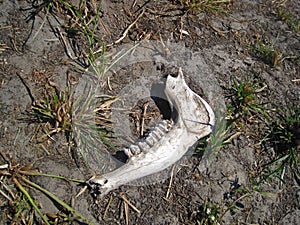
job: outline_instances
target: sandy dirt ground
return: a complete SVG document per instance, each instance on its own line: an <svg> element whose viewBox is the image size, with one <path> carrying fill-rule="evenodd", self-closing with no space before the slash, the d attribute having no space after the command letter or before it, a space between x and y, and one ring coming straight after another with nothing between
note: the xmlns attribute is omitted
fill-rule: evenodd
<svg viewBox="0 0 300 225"><path fill-rule="evenodd" d="M0 224L46 224L30 202L18 184L25 188L51 224L266 224L300 224L300 177L299 173L300 125L299 105L300 99L300 2L291 0L231 1L201 1L181 0L143 1L139 0L107 1L83 1L1 0L0 5L0 152ZM102 173L118 165L123 155L118 151L143 135L139 126L142 117L147 128L153 126L164 113L153 99L152 91L164 89L160 79L170 73L178 66L182 66L188 85L208 102L219 117L212 136L201 141L196 148L190 151L175 167L134 184L122 186L101 199L92 195L88 188L80 197L75 197L83 186L69 180L37 175L32 175L32 171L85 181L96 173ZM150 58L146 50L137 49L134 57L127 54L94 85L93 81L85 79L91 70L91 63L96 59L100 63L103 55L107 56L105 64L110 65L119 53L136 45L140 40L156 52ZM91 91L101 96L95 104L101 106L94 117L100 119L96 131L80 118L81 109L89 110L79 99L86 99ZM46 189L82 214L82 218L24 180L23 177ZM151 87L153 80L157 82L155 87ZM89 140L79 139L80 134ZM117 100L129 93L129 97ZM147 114L144 107L148 104Z"/></svg>

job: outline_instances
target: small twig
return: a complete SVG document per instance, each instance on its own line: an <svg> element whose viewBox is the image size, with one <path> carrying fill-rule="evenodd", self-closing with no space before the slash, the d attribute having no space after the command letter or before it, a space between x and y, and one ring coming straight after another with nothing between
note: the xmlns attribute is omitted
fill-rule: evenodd
<svg viewBox="0 0 300 225"><path fill-rule="evenodd" d="M130 29L135 25L137 21L141 18L145 11L145 8L141 13L134 21L134 22L129 25L123 33L121 37L117 40L113 43L116 44L117 44L121 42L127 35Z"/></svg>
<svg viewBox="0 0 300 225"><path fill-rule="evenodd" d="M1 190L0 189L0 194L4 197L10 202L12 202L12 199Z"/></svg>
<svg viewBox="0 0 300 225"><path fill-rule="evenodd" d="M88 186L83 186L85 187L81 188L77 195L74 197L77 198L81 195L87 190Z"/></svg>
<svg viewBox="0 0 300 225"><path fill-rule="evenodd" d="M2 164L4 165L0 165L0 169L8 169L9 168L9 164Z"/></svg>
<svg viewBox="0 0 300 225"><path fill-rule="evenodd" d="M226 140L224 141L226 142L224 143L229 142L235 138L236 137L240 135L242 133L240 132L236 132L236 133L232 135Z"/></svg>
<svg viewBox="0 0 300 225"><path fill-rule="evenodd" d="M211 25L210 27L215 31L221 36L225 37L225 34L229 32L225 31L223 31L219 29L218 28Z"/></svg>
<svg viewBox="0 0 300 225"><path fill-rule="evenodd" d="M141 122L140 135L143 136L144 134L144 130L145 118L147 113L147 109L149 105L149 102L148 102L143 105L144 109L143 107L143 113Z"/></svg>
<svg viewBox="0 0 300 225"><path fill-rule="evenodd" d="M41 26L40 26L35 34L32 39L32 43L34 41L41 30L45 23L48 16L48 9L46 13L46 14L42 22Z"/></svg>
<svg viewBox="0 0 300 225"><path fill-rule="evenodd" d="M19 54L22 54L21 50L20 52L17 46L16 42L15 38L16 40L15 35L12 39L11 37L11 41L13 45L13 49Z"/></svg>
<svg viewBox="0 0 300 225"><path fill-rule="evenodd" d="M134 8L136 6L137 0L134 0L133 4L132 4L131 8Z"/></svg>
<svg viewBox="0 0 300 225"><path fill-rule="evenodd" d="M247 193L243 195L234 201L232 202L231 206L233 206L238 202L244 198L250 195L248 194L250 193ZM222 220L225 215L231 208L230 206L221 214L219 222L220 221L222 221Z"/></svg>
<svg viewBox="0 0 300 225"><path fill-rule="evenodd" d="M45 146L41 143L40 145L41 147L47 155L50 155L50 153Z"/></svg>
<svg viewBox="0 0 300 225"><path fill-rule="evenodd" d="M108 210L111 204L113 197L112 199L112 195L110 195L110 198L108 203L106 207L103 215L103 218L104 220L108 212Z"/></svg>
<svg viewBox="0 0 300 225"><path fill-rule="evenodd" d="M77 58L78 57L74 57L70 51L70 48L67 42L62 34L62 33L59 28L60 27L56 27L56 30L59 35L60 39L63 44L67 54L71 59L75 61Z"/></svg>
<svg viewBox="0 0 300 225"><path fill-rule="evenodd" d="M170 195L170 192L173 180L174 172L175 165L173 165L171 172L170 182L169 183L167 192L165 198L168 199Z"/></svg>
<svg viewBox="0 0 300 225"><path fill-rule="evenodd" d="M137 135L140 134L140 130L142 130L140 128L139 115L135 113L134 115L135 119L136 129L136 133Z"/></svg>
<svg viewBox="0 0 300 225"><path fill-rule="evenodd" d="M0 182L3 187L3 189L5 189L14 200L16 197L12 190L8 187L10 186L8 186L3 182L2 181Z"/></svg>
<svg viewBox="0 0 300 225"><path fill-rule="evenodd" d="M125 202L135 211L138 213L140 213L140 210L139 210L126 198L124 193L121 193L120 196L124 201Z"/></svg>
<svg viewBox="0 0 300 225"><path fill-rule="evenodd" d="M105 25L102 19L99 17L99 21L102 27L107 35L110 35L110 33L106 26Z"/></svg>
<svg viewBox="0 0 300 225"><path fill-rule="evenodd" d="M265 85L263 87L255 90L255 93L257 93L261 92L266 88L269 86Z"/></svg>
<svg viewBox="0 0 300 225"><path fill-rule="evenodd" d="M169 57L171 54L171 52L168 47L168 44L165 44L161 36L161 34L159 34L160 37L160 41L163 47L163 51L157 50L160 51L163 56L165 57Z"/></svg>
<svg viewBox="0 0 300 225"><path fill-rule="evenodd" d="M128 203L124 201L124 205L125 217L126 225L129 225L129 212Z"/></svg>
<svg viewBox="0 0 300 225"><path fill-rule="evenodd" d="M0 151L0 154L3 160L6 161L7 164L11 165L10 161L4 153L5 152Z"/></svg>
<svg viewBox="0 0 300 225"><path fill-rule="evenodd" d="M9 29L13 27L10 25L7 26L2 26L1 25L0 30L5 29Z"/></svg>
<svg viewBox="0 0 300 225"><path fill-rule="evenodd" d="M14 139L13 144L15 147L16 143L16 142L20 133L20 128L18 128L16 135Z"/></svg>
<svg viewBox="0 0 300 225"><path fill-rule="evenodd" d="M108 77L107 80L108 89L111 91L112 91L112 88L110 82L110 77Z"/></svg>

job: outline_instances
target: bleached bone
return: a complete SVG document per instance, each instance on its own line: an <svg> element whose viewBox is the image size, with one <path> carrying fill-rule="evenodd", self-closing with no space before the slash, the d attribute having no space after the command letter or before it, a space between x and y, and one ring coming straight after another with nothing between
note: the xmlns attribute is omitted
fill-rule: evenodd
<svg viewBox="0 0 300 225"><path fill-rule="evenodd" d="M166 82L165 91L169 103L171 107L173 126L166 126L169 122L165 123L165 125L161 124L154 128L155 132L153 136L156 136L157 142L151 143L152 147L145 141L145 146L139 145L131 146L125 153L130 157L127 163L116 169L103 175L96 176L86 182L92 188L94 192L103 196L110 191L130 182L143 177L162 171L178 161L197 140L210 134L215 121L215 117L213 111L207 102L191 90L185 82L181 68L176 76L172 75L168 75ZM150 134L146 139L151 138Z"/></svg>

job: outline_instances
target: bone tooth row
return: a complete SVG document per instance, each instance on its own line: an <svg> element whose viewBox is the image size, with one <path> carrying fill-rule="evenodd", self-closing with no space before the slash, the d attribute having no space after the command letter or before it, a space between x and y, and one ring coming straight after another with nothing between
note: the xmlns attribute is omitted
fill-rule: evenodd
<svg viewBox="0 0 300 225"><path fill-rule="evenodd" d="M152 134L158 139L159 139L172 128L172 121L167 120L163 120L161 121L153 128L152 129L150 133L148 133L148 137L149 136Z"/></svg>
<svg viewBox="0 0 300 225"><path fill-rule="evenodd" d="M172 122L170 121L164 120L160 122L159 122L157 126L148 134L145 140L146 143L151 147L160 140L165 133L169 132L169 131L172 127Z"/></svg>
<svg viewBox="0 0 300 225"><path fill-rule="evenodd" d="M150 133L148 133L146 138L142 141L137 142L137 144L133 144L128 148L124 148L124 153L130 158L134 155L136 155L142 152L142 151L146 151L157 143L162 137L164 135L172 128L172 122L168 120L162 120L156 125Z"/></svg>

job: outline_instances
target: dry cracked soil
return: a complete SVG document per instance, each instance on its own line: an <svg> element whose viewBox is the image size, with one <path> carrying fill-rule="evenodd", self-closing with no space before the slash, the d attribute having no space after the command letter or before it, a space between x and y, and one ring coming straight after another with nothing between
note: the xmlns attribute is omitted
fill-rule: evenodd
<svg viewBox="0 0 300 225"><path fill-rule="evenodd" d="M300 140L300 57L299 25L300 2L295 0L251 0L215 1L170 0L154 1L130 0L114 1L80 0L0 0L0 128L1 134L0 181L0 224L47 224L83 224L296 224L300 224L299 150ZM175 59L176 65L168 65L167 61L151 62L143 60L137 60L127 65L125 60L122 69L108 71L100 84L102 96L124 96L124 87L144 92L139 79L164 76L172 70L171 66L182 66L188 85L211 104L216 114L220 112L224 121L217 124L211 137L201 141L192 153L172 169L172 174L152 177L152 182L146 182L142 185L124 185L102 198L93 195L89 189L80 195L76 196L83 186L69 180L31 174L32 171L85 181L95 174L108 153L117 155L115 149L121 149L126 144L122 138L117 138L111 133L122 121L117 124L111 121L112 108L124 108L121 114L126 117L133 132L141 135L140 126L152 126L162 114L149 94L137 100L129 98L127 106L113 98L99 101L102 107L95 116L100 118L98 131L101 137L87 135L95 145L80 145L67 123L78 116L70 111L81 113L68 105L76 98L68 95L73 89L83 96L91 89L79 86L94 58L116 55L125 44L134 46L139 41L150 42L162 57ZM83 215L83 219L22 179L23 177L48 190ZM90 154L92 148L97 148L87 159L93 162L89 168L77 154L81 146ZM18 184L24 188L47 218L43 221ZM176 52L181 45L186 55ZM162 84L157 84L157 89L163 89Z"/></svg>

